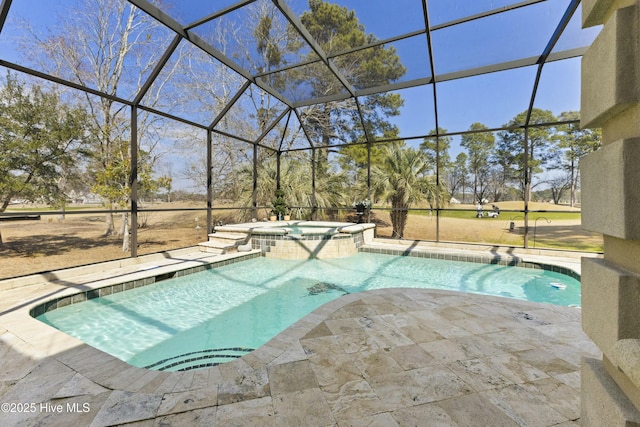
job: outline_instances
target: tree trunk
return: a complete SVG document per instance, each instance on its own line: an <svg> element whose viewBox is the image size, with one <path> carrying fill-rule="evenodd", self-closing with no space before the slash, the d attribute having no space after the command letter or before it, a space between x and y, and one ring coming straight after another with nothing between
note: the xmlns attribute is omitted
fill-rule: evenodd
<svg viewBox="0 0 640 427"><path fill-rule="evenodd" d="M103 237L107 237L113 234L115 230L114 224L113 213L110 212L105 214L105 230L103 236ZM112 204L108 204L108 209L112 209L113 208Z"/></svg>
<svg viewBox="0 0 640 427"><path fill-rule="evenodd" d="M477 172L478 174L477 168L474 172L474 197L476 200L472 200L474 203L477 199L479 203L481 199L482 198L478 195L477 186L478 188L478 183Z"/></svg>
<svg viewBox="0 0 640 427"><path fill-rule="evenodd" d="M128 218L127 213L122 213L122 219L120 228L118 232L118 236L121 236L126 234L128 227Z"/></svg>
<svg viewBox="0 0 640 427"><path fill-rule="evenodd" d="M575 168L574 163L572 158L571 164L570 189L570 207L575 207L576 201L576 185Z"/></svg>
<svg viewBox="0 0 640 427"><path fill-rule="evenodd" d="M405 230L408 214L408 210L403 206L394 206L392 203L392 210L390 214L391 221L392 225L392 238L403 239L404 237L404 228Z"/></svg>
<svg viewBox="0 0 640 427"><path fill-rule="evenodd" d="M129 237L128 215L127 213L123 213L123 221L122 219L123 225L123 237L122 252L127 252L130 250Z"/></svg>

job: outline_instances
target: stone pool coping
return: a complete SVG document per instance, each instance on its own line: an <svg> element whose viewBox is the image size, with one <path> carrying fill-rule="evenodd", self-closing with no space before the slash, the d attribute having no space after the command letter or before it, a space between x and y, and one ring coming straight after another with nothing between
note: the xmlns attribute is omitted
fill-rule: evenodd
<svg viewBox="0 0 640 427"><path fill-rule="evenodd" d="M354 331L355 325L377 316L406 316L406 306L421 311L428 310L427 300L460 301L452 306L495 306L496 312L514 310L527 314L520 321L540 319L539 327L555 325L559 318L565 331L580 345L570 357L574 376L577 371L576 354L597 356L597 349L592 348L580 328L580 310L499 298L430 290L401 289L372 291L348 295L322 306L253 352L235 361L204 370L173 373L154 371L134 367L38 321L29 316L29 311L45 299L97 288L114 281L144 279L153 270L154 274L174 268L177 261L184 267L199 267L211 261L231 261L235 256L215 256L184 251L177 257L165 257L166 265L157 260L110 271L97 272L0 291L0 353L2 357L0 368L0 401L44 404L89 403L90 412L66 412L62 415L40 410L35 413L10 414L9 422L24 420L43 422L62 419L89 425L105 425L174 416L187 417L194 411L207 411L222 420L227 412L237 406L246 417L248 408L270 401L256 416L275 419L275 401L288 393L311 393L315 400L330 389L322 386L322 375L309 375L311 371L316 372L312 361L316 355L301 343L306 340L339 335L344 328ZM487 325L464 323L455 326L449 333L453 337L463 329L468 336L474 336ZM363 310L348 321L335 316L340 310L353 303ZM304 369L304 377L314 384L301 389L300 377L293 376L285 382L286 370ZM362 343L388 339L393 340L399 326L387 337L361 335ZM400 302L393 311L379 313L379 305L395 299ZM406 345L434 346L423 342L410 344L401 340L389 343L388 350ZM394 417L392 409L362 417ZM323 414L321 419L340 419L341 415L332 410ZM575 259L566 259L566 264L577 264ZM422 301L423 307L415 307L416 300ZM360 376L370 382L364 371ZM546 313L542 317L530 313ZM8 416L0 413L0 421ZM328 333L330 324L335 332ZM430 356L438 352L431 348Z"/></svg>
<svg viewBox="0 0 640 427"><path fill-rule="evenodd" d="M237 232L263 234L271 234L278 235L289 234L288 226L293 226L300 227L309 226L315 228L322 228L335 229L339 233L345 233L350 234L362 232L366 230L371 230L375 228L375 224L371 223L365 223L359 224L347 222L313 221L291 220L290 221L256 222L233 224L218 226L214 227L216 232ZM324 232L311 232L308 234L324 234Z"/></svg>

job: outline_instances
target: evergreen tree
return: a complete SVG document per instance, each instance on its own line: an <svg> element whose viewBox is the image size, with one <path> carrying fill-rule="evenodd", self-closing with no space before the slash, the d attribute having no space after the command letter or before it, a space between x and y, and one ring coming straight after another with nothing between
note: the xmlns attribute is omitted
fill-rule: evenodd
<svg viewBox="0 0 640 427"><path fill-rule="evenodd" d="M57 93L44 91L41 87L34 85L30 87L8 72L4 81L0 85L0 212L4 212L14 198L33 201L45 201L53 205L64 206L67 197L62 181L73 181L73 177L79 174L78 166L86 155L82 145L86 139L86 113L82 110L63 103ZM3 238L0 233L0 246Z"/></svg>
<svg viewBox="0 0 640 427"><path fill-rule="evenodd" d="M0 86L0 212L5 211L12 199L17 198L34 201L43 200L51 204L64 204L66 196L63 188L58 185L60 176L64 174L68 178L74 173L78 171L77 167L87 155L82 144L87 141L86 124L87 115L83 110L63 103L57 93L44 91L40 86L28 86L9 72Z"/></svg>
<svg viewBox="0 0 640 427"><path fill-rule="evenodd" d="M532 188L535 175L541 172L553 156L552 146L554 142L555 128L547 126L531 126L537 124L552 123L557 120L551 111L534 108L531 114L526 141L524 125L528 111L520 113L504 126L510 129L499 132L499 139L495 152L495 158L503 173L504 179L503 184L510 179L518 182L523 198L528 199ZM524 180L526 175L529 180Z"/></svg>
<svg viewBox="0 0 640 427"><path fill-rule="evenodd" d="M461 146L467 150L470 171L474 176L473 188L474 202L480 201L486 198L488 190L488 183L486 180L490 166L490 156L495 144L495 139L493 133L489 132L480 132L489 128L484 125L476 122L471 125L469 131L480 131L479 133L471 133L462 135L461 142Z"/></svg>
<svg viewBox="0 0 640 427"><path fill-rule="evenodd" d="M302 23L328 56L377 41L375 36L367 33L353 11L341 6L319 0L309 0L310 10L301 16ZM331 60L353 87L358 89L392 83L401 77L406 71L393 47L379 46L333 57ZM363 141L364 129L358 114L358 109L353 101L343 101L316 105L305 110L303 116L305 125L316 146L328 146L333 138L342 142L352 142ZM368 134L373 136L386 134L393 128L385 117L396 115L403 102L399 94L372 94L358 100ZM304 90L309 98L319 98L344 92L343 86L329 69L321 63L316 62L299 70L297 76L300 88Z"/></svg>
<svg viewBox="0 0 640 427"><path fill-rule="evenodd" d="M570 193L570 206L575 206L577 189L579 180L579 160L587 154L596 150L601 146L601 129L581 129L578 122L558 126L557 144L555 154L555 164L551 167L565 171L568 178ZM579 120L579 112L575 111L561 113L559 117L560 121Z"/></svg>
<svg viewBox="0 0 640 427"><path fill-rule="evenodd" d="M457 155L455 160L452 164L447 176L448 187L452 197L455 197L456 192L460 189L462 193L462 198L461 202L465 203L464 197L465 189L467 182L468 166L467 168L468 160L468 155L464 152L462 152Z"/></svg>
<svg viewBox="0 0 640 427"><path fill-rule="evenodd" d="M437 138L435 137L425 137L420 146L420 148L426 156L426 162L434 168L430 171L434 174L436 173L436 163L441 174L445 173L451 167L451 161L449 151L451 145L452 139L450 136L441 136ZM442 128L438 128L438 134L442 135L446 134L447 130ZM436 130L430 130L430 134L436 134Z"/></svg>

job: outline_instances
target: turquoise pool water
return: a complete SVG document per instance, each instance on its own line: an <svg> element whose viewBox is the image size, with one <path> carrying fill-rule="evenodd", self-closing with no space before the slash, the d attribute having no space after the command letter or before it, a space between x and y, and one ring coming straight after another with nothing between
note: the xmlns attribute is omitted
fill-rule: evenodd
<svg viewBox="0 0 640 427"><path fill-rule="evenodd" d="M41 315L38 319L135 366L168 371L201 368L232 360L258 347L319 306L345 294L378 288L411 287L430 288L486 294L568 306L580 304L580 283L569 276L544 270L365 253L360 253L352 257L326 260L289 260L257 258L63 307Z"/></svg>

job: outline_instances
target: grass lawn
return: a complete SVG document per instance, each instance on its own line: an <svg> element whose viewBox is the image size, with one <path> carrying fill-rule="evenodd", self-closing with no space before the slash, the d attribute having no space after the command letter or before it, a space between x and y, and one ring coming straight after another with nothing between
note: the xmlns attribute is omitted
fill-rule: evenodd
<svg viewBox="0 0 640 427"><path fill-rule="evenodd" d="M437 231L435 213L427 209L411 209L404 235L405 239L423 240L437 240L451 242L484 243L520 247L524 246L524 213L517 211L523 207L522 202L502 202L497 204L502 210L497 218L483 217L477 219L475 207L471 205L456 205L440 212L440 223ZM580 211L574 208L533 202L529 208L538 210L538 212L529 212L529 247L595 252L602 252L603 248L602 236L582 229ZM390 237L392 233L388 210L372 210L380 221L377 230L377 236ZM485 205L484 212L491 211L491 205Z"/></svg>

